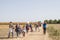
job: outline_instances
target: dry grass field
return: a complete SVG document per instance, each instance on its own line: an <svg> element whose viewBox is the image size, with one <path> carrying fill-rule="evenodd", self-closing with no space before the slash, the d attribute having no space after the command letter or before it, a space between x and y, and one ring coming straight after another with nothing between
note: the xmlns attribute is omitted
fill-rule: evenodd
<svg viewBox="0 0 60 40"><path fill-rule="evenodd" d="M54 40L60 40L60 24L48 24L48 26L47 30L49 34L50 37Z"/></svg>
<svg viewBox="0 0 60 40"><path fill-rule="evenodd" d="M8 31L8 25L0 25L0 38L2 36L6 36Z"/></svg>
<svg viewBox="0 0 60 40"><path fill-rule="evenodd" d="M57 29L60 29L60 24L48 24L48 27L53 27Z"/></svg>

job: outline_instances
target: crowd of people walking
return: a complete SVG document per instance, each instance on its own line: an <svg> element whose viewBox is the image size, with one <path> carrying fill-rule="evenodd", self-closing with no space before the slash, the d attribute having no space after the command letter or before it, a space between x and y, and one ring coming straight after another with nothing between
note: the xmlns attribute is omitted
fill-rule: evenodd
<svg viewBox="0 0 60 40"><path fill-rule="evenodd" d="M16 23L15 27L11 21L9 24L9 29L8 38L10 38L10 34L12 34L12 39L14 36L15 31L16 32L16 36L19 37L20 34L24 35L22 36L25 37L25 33L28 33L30 29L30 32L34 32L33 28L36 28L35 29L36 32L38 29L38 33L40 31L39 26L40 28L42 24L43 26L43 34L46 34L46 22L42 23L38 22L39 23L34 23L34 27L33 27L31 23L26 23L22 28L19 23Z"/></svg>

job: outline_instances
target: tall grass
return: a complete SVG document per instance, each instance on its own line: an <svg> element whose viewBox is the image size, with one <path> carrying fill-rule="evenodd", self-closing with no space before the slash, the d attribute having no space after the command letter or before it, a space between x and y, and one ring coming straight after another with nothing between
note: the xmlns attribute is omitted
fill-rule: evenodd
<svg viewBox="0 0 60 40"><path fill-rule="evenodd" d="M51 26L47 28L47 32L49 33L49 37L50 37L54 40L60 40L60 29L57 29L52 26Z"/></svg>

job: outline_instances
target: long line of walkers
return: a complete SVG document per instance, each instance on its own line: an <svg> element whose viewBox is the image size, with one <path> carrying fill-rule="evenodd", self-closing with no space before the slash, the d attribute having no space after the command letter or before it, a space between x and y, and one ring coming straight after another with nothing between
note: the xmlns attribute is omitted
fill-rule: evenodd
<svg viewBox="0 0 60 40"><path fill-rule="evenodd" d="M8 38L10 38L10 34L12 34L12 39L14 37L14 33L16 32L16 36L19 37L20 34L24 35L22 36L25 37L25 34L29 32L29 29L31 33L32 32L34 31L33 28L32 24L28 23L21 28L20 24L18 22L14 27L12 22L11 21L9 24L9 27ZM39 27L41 27L41 23L39 23L35 24L37 23L34 24L35 30L36 32L37 30L40 31ZM44 22L43 25L43 34L46 34L46 22ZM14 31L14 30L15 30L16 31Z"/></svg>

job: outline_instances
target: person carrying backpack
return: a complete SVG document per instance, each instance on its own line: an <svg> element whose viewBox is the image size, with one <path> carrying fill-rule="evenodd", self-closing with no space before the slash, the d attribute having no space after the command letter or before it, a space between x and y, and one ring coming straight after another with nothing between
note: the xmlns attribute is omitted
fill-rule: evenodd
<svg viewBox="0 0 60 40"><path fill-rule="evenodd" d="M15 30L16 32L17 38L21 32L21 29L19 24L16 24L15 28L17 28Z"/></svg>

